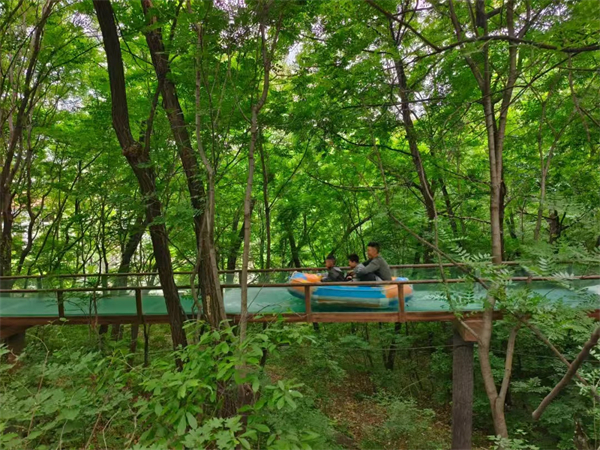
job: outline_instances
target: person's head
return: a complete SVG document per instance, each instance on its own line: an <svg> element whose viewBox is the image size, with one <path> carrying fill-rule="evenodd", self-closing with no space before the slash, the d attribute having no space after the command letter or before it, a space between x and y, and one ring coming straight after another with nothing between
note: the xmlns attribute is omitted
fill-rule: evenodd
<svg viewBox="0 0 600 450"><path fill-rule="evenodd" d="M349 267L353 269L356 268L359 262L359 258L357 254L352 254L348 256L349 264L348 262Z"/></svg>
<svg viewBox="0 0 600 450"><path fill-rule="evenodd" d="M335 266L336 260L335 256L332 254L331 254L326 257L325 264L326 268L329 269Z"/></svg>
<svg viewBox="0 0 600 450"><path fill-rule="evenodd" d="M379 243L374 241L372 241L368 243L367 248L367 254L369 258L369 259L373 259L379 255L380 247Z"/></svg>

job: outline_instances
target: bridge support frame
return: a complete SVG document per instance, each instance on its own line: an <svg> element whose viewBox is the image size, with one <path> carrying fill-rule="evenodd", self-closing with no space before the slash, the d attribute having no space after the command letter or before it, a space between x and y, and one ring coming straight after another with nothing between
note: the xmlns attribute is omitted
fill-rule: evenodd
<svg viewBox="0 0 600 450"><path fill-rule="evenodd" d="M21 353L24 349L26 344L26 329L30 327L3 327L0 334L2 341L6 344L7 348L11 353L8 354L8 362L12 364Z"/></svg>
<svg viewBox="0 0 600 450"><path fill-rule="evenodd" d="M473 383L474 385L473 360L473 345L477 338L471 332L461 325L456 323L454 328L453 343L453 363L452 386L452 450L470 450L472 445ZM476 323L471 322L469 325L473 324L477 328Z"/></svg>

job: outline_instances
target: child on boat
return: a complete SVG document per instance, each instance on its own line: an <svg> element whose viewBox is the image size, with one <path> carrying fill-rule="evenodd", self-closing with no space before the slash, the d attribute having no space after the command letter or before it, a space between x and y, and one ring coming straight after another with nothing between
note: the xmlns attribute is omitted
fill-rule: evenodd
<svg viewBox="0 0 600 450"><path fill-rule="evenodd" d="M348 256L348 264L351 270L347 273L346 280L351 281L382 281L373 273L368 273L361 276L356 274L356 271L365 269L365 265L359 262L359 258L357 254L352 254Z"/></svg>
<svg viewBox="0 0 600 450"><path fill-rule="evenodd" d="M345 277L343 272L340 268L335 266L336 260L335 255L331 254L326 257L325 264L328 271L321 280L321 282L340 282L345 281Z"/></svg>

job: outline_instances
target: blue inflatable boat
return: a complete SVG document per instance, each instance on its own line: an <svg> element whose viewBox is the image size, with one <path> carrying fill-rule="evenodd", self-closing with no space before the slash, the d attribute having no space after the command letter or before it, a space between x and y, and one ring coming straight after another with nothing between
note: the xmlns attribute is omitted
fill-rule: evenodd
<svg viewBox="0 0 600 450"><path fill-rule="evenodd" d="M398 301L398 289L397 285L377 286L372 286L332 285L328 283L323 283L322 286L315 286L311 287L311 301L317 305L325 306L328 305L335 305L345 307L373 309L385 309L394 306ZM289 282L293 285L287 289L292 295L298 298L304 299L305 289L302 285L306 283L318 283L321 279L321 275L295 272L291 275ZM412 285L402 285L404 292L404 297L407 301L412 295ZM408 281L408 278L396 277L393 281Z"/></svg>

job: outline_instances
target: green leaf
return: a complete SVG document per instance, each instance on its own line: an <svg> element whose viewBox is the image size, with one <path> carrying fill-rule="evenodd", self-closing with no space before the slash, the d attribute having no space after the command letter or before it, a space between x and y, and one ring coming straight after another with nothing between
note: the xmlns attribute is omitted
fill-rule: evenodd
<svg viewBox="0 0 600 450"><path fill-rule="evenodd" d="M292 409L296 409L297 407L296 403L293 401L291 397L287 396L284 397L285 400L289 405Z"/></svg>
<svg viewBox="0 0 600 450"><path fill-rule="evenodd" d="M160 417L162 415L163 409L162 405L159 403L157 403L155 407L154 411L156 415L156 416Z"/></svg>
<svg viewBox="0 0 600 450"><path fill-rule="evenodd" d="M304 439L307 440L315 440L320 438L321 436L318 434L314 432L310 431L305 431L304 434L305 434Z"/></svg>
<svg viewBox="0 0 600 450"><path fill-rule="evenodd" d="M225 354L229 353L230 349L230 348L227 342L221 342L215 349L215 353L220 353Z"/></svg>
<svg viewBox="0 0 600 450"><path fill-rule="evenodd" d="M248 429L246 432L241 435L241 437L248 437L255 440L257 439L257 434L256 430L252 429Z"/></svg>
<svg viewBox="0 0 600 450"><path fill-rule="evenodd" d="M176 434L180 436L184 434L186 430L186 416L184 415L182 415L178 425L177 427Z"/></svg>
<svg viewBox="0 0 600 450"><path fill-rule="evenodd" d="M269 433L270 431L269 427L263 424L255 424L254 423L253 428L261 432L265 433Z"/></svg>
<svg viewBox="0 0 600 450"><path fill-rule="evenodd" d="M61 417L66 420L74 420L79 416L80 410L78 409L66 409L61 412L60 417Z"/></svg>
<svg viewBox="0 0 600 450"><path fill-rule="evenodd" d="M33 440L40 436L42 433L42 431L34 431L27 435L27 440Z"/></svg>
<svg viewBox="0 0 600 450"><path fill-rule="evenodd" d="M187 421L191 428L195 430L198 426L197 420L196 419L190 412L186 412Z"/></svg>
<svg viewBox="0 0 600 450"><path fill-rule="evenodd" d="M228 367L222 367L217 374L216 378L220 380L221 379L228 379L230 376L231 375L226 373L231 369ZM227 378L226 376L227 374Z"/></svg>

